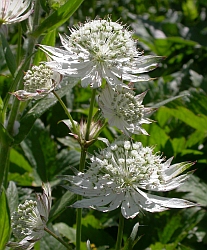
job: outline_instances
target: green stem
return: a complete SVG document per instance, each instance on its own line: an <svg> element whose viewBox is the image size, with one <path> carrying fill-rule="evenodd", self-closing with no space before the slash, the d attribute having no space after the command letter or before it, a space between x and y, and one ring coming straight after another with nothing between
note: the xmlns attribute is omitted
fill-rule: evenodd
<svg viewBox="0 0 207 250"><path fill-rule="evenodd" d="M96 91L96 89L93 89L90 103L89 113L87 121L87 125L85 138L86 142L89 138L90 131L90 127L92 119L93 113L93 109L95 101Z"/></svg>
<svg viewBox="0 0 207 250"><path fill-rule="evenodd" d="M118 232L116 246L115 250L121 250L122 239L123 237L124 221L124 217L123 217L121 212L120 211L119 223Z"/></svg>
<svg viewBox="0 0 207 250"><path fill-rule="evenodd" d="M80 250L81 239L82 217L82 209L80 208L77 209L76 222L76 250ZM92 122L93 110L94 105L95 101L96 92L95 88L92 93L90 104L89 113L87 121L86 133L85 138L86 141L89 140L90 130L91 120ZM83 171L85 167L85 162L86 158L87 148L84 147L84 145L81 145L81 156L80 160L79 171ZM82 198L82 196L81 195L77 195L77 200L81 200Z"/></svg>
<svg viewBox="0 0 207 250"><path fill-rule="evenodd" d="M67 248L66 249L72 250L72 248L58 236L51 231L46 227L45 226L44 230L56 239L63 245Z"/></svg>
<svg viewBox="0 0 207 250"><path fill-rule="evenodd" d="M77 209L76 218L76 250L80 250L81 238L82 219L82 209L80 208ZM79 167L79 171L83 171L85 167L85 163L87 150L86 148L82 147L81 152L80 163ZM77 200L81 200L82 198L82 196L81 195L77 195Z"/></svg>
<svg viewBox="0 0 207 250"><path fill-rule="evenodd" d="M62 100L54 90L52 91L55 96L58 100L65 112L69 119L71 123L73 128L73 132L76 134L78 134L78 132L72 117L66 106Z"/></svg>

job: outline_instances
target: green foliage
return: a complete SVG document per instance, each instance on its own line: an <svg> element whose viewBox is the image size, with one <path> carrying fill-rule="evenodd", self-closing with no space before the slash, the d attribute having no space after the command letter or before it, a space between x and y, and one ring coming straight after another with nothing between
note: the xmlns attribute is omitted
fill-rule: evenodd
<svg viewBox="0 0 207 250"><path fill-rule="evenodd" d="M0 249L4 249L7 242L8 242L10 235L10 214L7 201L6 192L3 190L0 196L0 209L1 213L0 220Z"/></svg>

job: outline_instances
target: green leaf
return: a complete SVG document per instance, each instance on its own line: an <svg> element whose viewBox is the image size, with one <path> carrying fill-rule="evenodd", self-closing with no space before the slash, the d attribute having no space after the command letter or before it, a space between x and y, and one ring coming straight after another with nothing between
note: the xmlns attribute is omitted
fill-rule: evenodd
<svg viewBox="0 0 207 250"><path fill-rule="evenodd" d="M162 243L166 244L170 242L171 238L176 230L182 226L182 220L181 222L182 217L183 216L179 213L175 215L171 217L171 218L166 224L164 228L160 234L161 234L159 238Z"/></svg>
<svg viewBox="0 0 207 250"><path fill-rule="evenodd" d="M2 44L4 51L5 58L7 63L7 65L12 75L14 76L16 69L17 69L16 60L13 54L7 41L2 33L1 34Z"/></svg>
<svg viewBox="0 0 207 250"><path fill-rule="evenodd" d="M56 30L52 30L54 31L51 31L46 34L41 42L41 44L52 46L55 46L56 36ZM34 65L38 65L39 63L43 61L47 61L47 59L45 53L39 49L35 55L33 63Z"/></svg>
<svg viewBox="0 0 207 250"><path fill-rule="evenodd" d="M25 155L33 168L36 170L39 176L43 182L51 181L55 174L55 172L58 167L59 166L54 163L56 163L56 159L57 149L55 142L51 138L43 123L42 123L40 119L37 119L34 125L27 138L21 144L23 150Z"/></svg>
<svg viewBox="0 0 207 250"><path fill-rule="evenodd" d="M61 213L65 211L69 205L73 204L77 199L77 195L72 193L68 191L66 191L62 196L52 207L50 212L49 221L50 222L52 221L61 214Z"/></svg>
<svg viewBox="0 0 207 250"><path fill-rule="evenodd" d="M177 99L182 97L187 96L190 94L186 92L185 93L180 95L171 97L165 100L160 102L153 105L152 104L152 108L158 108L167 104L168 103L173 101Z"/></svg>
<svg viewBox="0 0 207 250"><path fill-rule="evenodd" d="M150 136L143 135L137 136L134 137L139 139L136 140L140 140L145 146L156 145L157 145L156 149L160 150L163 146L164 147L169 138L169 137L162 128L161 128L155 123L151 123L153 124L142 126L146 129Z"/></svg>
<svg viewBox="0 0 207 250"><path fill-rule="evenodd" d="M10 154L10 169L8 178L9 180L17 182L19 186L20 185L25 186L32 185L34 178L33 172L34 172L32 168L28 162L24 157L24 156L19 153L14 149L12 147Z"/></svg>
<svg viewBox="0 0 207 250"><path fill-rule="evenodd" d="M5 248L5 244L8 242L10 235L10 214L7 202L6 194L4 190L3 190L0 197L0 249L4 250L3 249Z"/></svg>
<svg viewBox="0 0 207 250"><path fill-rule="evenodd" d="M17 208L19 203L18 192L15 182L11 181L10 180L8 187L6 191L7 198L10 211L11 215Z"/></svg>
<svg viewBox="0 0 207 250"><path fill-rule="evenodd" d="M65 237L70 241L74 243L76 242L76 230L74 228L70 227L65 223L59 222L61 223L57 223L53 225L54 229L58 231L61 235Z"/></svg>
<svg viewBox="0 0 207 250"><path fill-rule="evenodd" d="M26 171L28 172L32 172L32 168L25 158L23 157L25 156L23 156L14 149L12 148L10 152L10 162L13 163L20 168L21 168Z"/></svg>
<svg viewBox="0 0 207 250"><path fill-rule="evenodd" d="M36 249L41 250L45 249L43 250L66 250L66 247L59 242L59 241L49 234L47 233L45 233L43 237L40 241L39 248L34 248ZM54 232L54 227L53 229L52 225L50 225L48 226L50 230ZM59 236L57 231L54 233Z"/></svg>
<svg viewBox="0 0 207 250"><path fill-rule="evenodd" d="M159 242L156 243L152 245L151 244L149 249L152 250L159 250L157 249L162 250L175 250L175 246L172 242L172 244L163 244Z"/></svg>
<svg viewBox="0 0 207 250"><path fill-rule="evenodd" d="M173 146L174 156L175 156L179 153L183 151L181 150L184 150L186 146L186 139L183 137L179 137L181 138L175 138L171 140L172 148Z"/></svg>
<svg viewBox="0 0 207 250"><path fill-rule="evenodd" d="M189 179L185 181L185 183L180 186L177 190L179 192L185 192L187 193L183 195L183 199L184 198L188 200L191 200L198 203L199 204L207 207L207 201L206 197L207 189L207 184L204 182L198 177L194 175L192 175Z"/></svg>
<svg viewBox="0 0 207 250"><path fill-rule="evenodd" d="M72 14L76 11L83 1L84 0L74 0L72 1L70 0L68 1L54 12L41 23L34 32L31 33L31 36L38 37L43 34L43 33L48 32L57 28L63 24L70 18Z"/></svg>
<svg viewBox="0 0 207 250"><path fill-rule="evenodd" d="M12 144L14 140L13 139L9 134L2 124L0 122L0 141L2 145L10 145Z"/></svg>
<svg viewBox="0 0 207 250"><path fill-rule="evenodd" d="M175 109L165 108L168 109L168 113L184 122L193 128L197 129L198 130L206 132L207 130L207 125L206 127L207 121L207 116L203 115L204 114L196 115L191 111L189 109L180 106L176 108L178 109Z"/></svg>

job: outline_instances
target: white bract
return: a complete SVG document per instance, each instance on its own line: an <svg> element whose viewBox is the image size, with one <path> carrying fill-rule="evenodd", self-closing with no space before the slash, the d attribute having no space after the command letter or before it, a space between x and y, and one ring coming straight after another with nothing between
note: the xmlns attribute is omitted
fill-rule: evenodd
<svg viewBox="0 0 207 250"><path fill-rule="evenodd" d="M36 201L32 200L27 200L22 204L19 205L17 211L13 213L11 219L11 223L14 236L21 242L10 242L6 245L19 249L28 249L26 250L32 249L36 241L40 240L44 234L44 229L48 220L49 214L51 207L52 202L51 195L51 190L49 184L43 184L42 189L43 187L43 194L37 194L37 198Z"/></svg>
<svg viewBox="0 0 207 250"><path fill-rule="evenodd" d="M39 66L33 66L30 71L29 69L26 73L23 79L24 79L24 90L19 90L10 94L16 96L19 100L24 101L26 101L30 99L39 99L45 96L55 89L55 88L60 82L62 78L60 74L57 72L55 72L47 66L42 64Z"/></svg>
<svg viewBox="0 0 207 250"><path fill-rule="evenodd" d="M171 165L172 158L166 161L158 153L153 153L153 149L149 147L143 147L140 142L132 143L131 141L125 140L121 137L105 149L95 156L91 158L92 162L89 169L84 173L74 170L76 176L62 176L63 179L70 182L70 185L64 187L77 194L87 197L87 198L74 203L72 207L79 208L93 208L105 212L111 211L121 206L121 212L125 218L134 218L140 211L145 210L151 212L160 212L172 208L185 208L195 206L195 204L186 200L174 198L168 198L155 195L146 191L168 191L178 187L189 177L190 173L179 175L193 164L189 162L184 162Z"/></svg>
<svg viewBox="0 0 207 250"><path fill-rule="evenodd" d="M147 131L140 126L143 124L148 124L152 122L151 120L145 117L155 110L152 108L145 108L142 104L143 99L147 92L135 96L135 92L132 90L119 85L118 85L113 88L106 86L102 91L99 97L99 105L103 113L103 116L108 119L108 121L111 126L115 126L123 131L126 135L135 134L143 134L148 135Z"/></svg>
<svg viewBox="0 0 207 250"><path fill-rule="evenodd" d="M76 77L81 79L81 83L83 87L90 85L93 89L101 86L103 78L112 86L119 84L122 84L122 80L125 80L133 82L150 80L148 76L137 76L137 74L147 72L154 69L162 58L158 56L143 56L143 52L138 51L136 47L136 41L132 39L132 33L129 31L122 25L116 22L112 22L110 18L105 19L107 20L95 20L87 22L71 29L71 35L60 36L61 41L64 49L56 48L44 45L40 46L42 50L46 52L51 57L52 61L47 63L48 65L64 75L68 75L72 77Z"/></svg>
<svg viewBox="0 0 207 250"><path fill-rule="evenodd" d="M28 10L29 6L30 6L31 2L30 0L1 0L0 3L0 25L3 24L9 24L13 23L20 22L28 18L31 13L33 12L32 8ZM26 13L24 12L27 11Z"/></svg>

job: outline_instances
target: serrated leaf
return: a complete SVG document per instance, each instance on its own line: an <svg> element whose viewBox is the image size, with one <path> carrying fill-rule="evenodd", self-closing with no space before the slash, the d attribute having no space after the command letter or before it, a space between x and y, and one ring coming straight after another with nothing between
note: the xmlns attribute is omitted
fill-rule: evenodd
<svg viewBox="0 0 207 250"><path fill-rule="evenodd" d="M168 107L168 112L173 116L179 119L193 128L194 128L201 131L207 131L207 125L206 127L207 121L207 116L203 115L204 114L196 115L190 110L184 107L179 106L177 109L169 109Z"/></svg>
<svg viewBox="0 0 207 250"><path fill-rule="evenodd" d="M38 37L42 34L46 32L50 31L57 28L63 24L70 18L72 14L76 11L83 1L84 0L74 0L72 1L68 1L63 5L55 11L40 24L35 31L31 33L31 36Z"/></svg>
<svg viewBox="0 0 207 250"><path fill-rule="evenodd" d="M178 192L185 192L187 193L182 196L186 199L191 200L198 203L199 204L207 207L207 201L206 197L207 189L207 184L204 182L198 177L194 175L193 175L188 179L186 180L184 184L183 184L178 188L177 189Z"/></svg>
<svg viewBox="0 0 207 250"><path fill-rule="evenodd" d="M0 249L4 249L7 242L8 242L10 235L10 214L7 202L6 194L4 190L3 190L0 197Z"/></svg>

